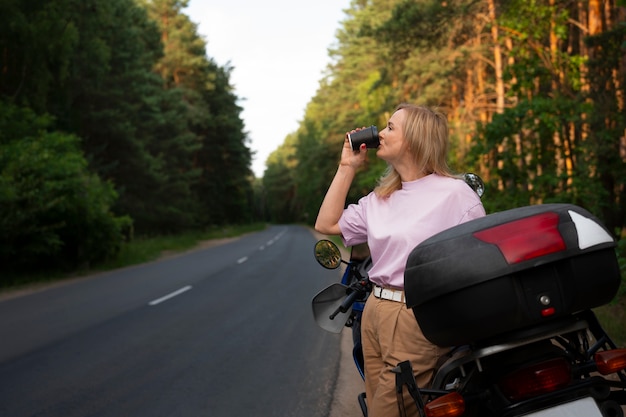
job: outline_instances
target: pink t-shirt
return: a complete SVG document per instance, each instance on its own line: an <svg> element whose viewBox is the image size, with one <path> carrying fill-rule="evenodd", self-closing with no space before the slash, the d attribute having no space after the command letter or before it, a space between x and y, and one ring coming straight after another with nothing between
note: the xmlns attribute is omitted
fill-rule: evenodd
<svg viewBox="0 0 626 417"><path fill-rule="evenodd" d="M367 242L372 256L373 266L369 273L371 281L380 286L404 289L404 272L408 256L415 246L435 234L456 225L485 215L485 211L477 194L462 180L432 174L417 180L402 183L402 189L395 191L387 198L379 198L373 192L360 199L358 203L349 205L344 211L339 221L344 245L349 246Z"/></svg>

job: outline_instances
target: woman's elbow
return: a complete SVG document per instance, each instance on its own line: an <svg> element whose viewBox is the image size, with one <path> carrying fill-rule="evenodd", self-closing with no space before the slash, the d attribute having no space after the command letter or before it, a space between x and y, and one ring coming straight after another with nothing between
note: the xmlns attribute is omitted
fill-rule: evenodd
<svg viewBox="0 0 626 417"><path fill-rule="evenodd" d="M323 224L317 219L314 227L317 232L325 234L325 229Z"/></svg>
<svg viewBox="0 0 626 417"><path fill-rule="evenodd" d="M338 224L333 225L327 224L318 220L315 224L315 230L320 233L327 235L339 235L340 233L340 229Z"/></svg>

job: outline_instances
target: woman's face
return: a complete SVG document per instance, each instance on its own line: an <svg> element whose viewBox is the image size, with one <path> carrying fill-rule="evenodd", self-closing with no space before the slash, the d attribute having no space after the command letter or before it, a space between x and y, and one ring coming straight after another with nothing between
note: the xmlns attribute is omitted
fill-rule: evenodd
<svg viewBox="0 0 626 417"><path fill-rule="evenodd" d="M394 162L400 159L408 156L408 144L404 137L404 124L406 116L406 112L402 109L395 112L390 118L385 128L379 133L380 145L377 151L376 156L393 165Z"/></svg>

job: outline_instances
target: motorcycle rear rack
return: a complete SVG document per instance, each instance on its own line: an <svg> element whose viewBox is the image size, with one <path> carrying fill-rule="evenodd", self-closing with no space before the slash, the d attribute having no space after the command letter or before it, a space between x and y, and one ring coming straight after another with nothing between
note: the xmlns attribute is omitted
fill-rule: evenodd
<svg viewBox="0 0 626 417"><path fill-rule="evenodd" d="M444 379L449 373L455 369L460 369L462 376L466 376L464 366L471 362L475 363L478 370L482 372L482 368L481 359L493 355L543 340L550 339L565 334L587 330L590 327L588 321L572 315L565 320L553 322L548 325L539 328L533 331L530 335L518 332L517 337L512 334L510 338L506 337L511 341L504 341L500 343L479 348L470 348L470 346L463 346L453 349L453 356L440 367L433 381L432 387L439 387L443 385Z"/></svg>

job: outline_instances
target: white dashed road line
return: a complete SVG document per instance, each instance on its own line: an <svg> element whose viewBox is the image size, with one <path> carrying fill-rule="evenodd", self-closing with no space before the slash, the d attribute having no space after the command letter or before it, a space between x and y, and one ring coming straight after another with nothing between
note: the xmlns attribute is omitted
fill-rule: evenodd
<svg viewBox="0 0 626 417"><path fill-rule="evenodd" d="M191 289L193 287L189 286L184 286L186 287L180 288L181 289L175 291L160 298L154 300L148 303L151 306L153 306L179 295Z"/></svg>

